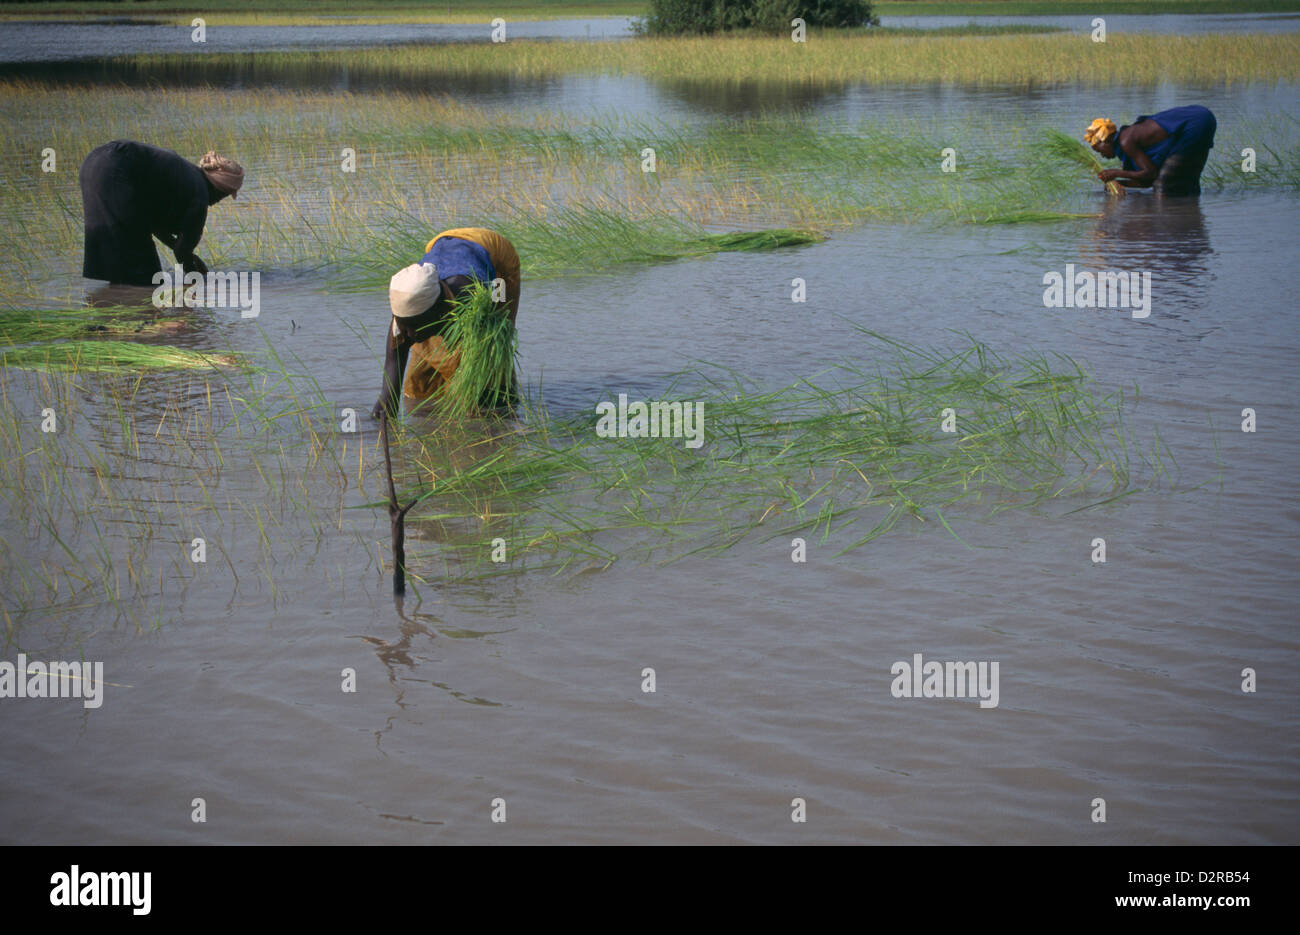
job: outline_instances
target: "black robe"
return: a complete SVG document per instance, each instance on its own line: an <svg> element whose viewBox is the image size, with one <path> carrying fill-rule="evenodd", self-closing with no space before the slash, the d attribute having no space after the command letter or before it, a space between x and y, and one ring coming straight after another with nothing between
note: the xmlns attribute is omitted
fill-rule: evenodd
<svg viewBox="0 0 1300 935"><path fill-rule="evenodd" d="M130 141L112 141L93 150L83 162L79 175L85 215L85 247L83 277L125 284L147 286L161 267L152 237L156 236L172 249L179 263L189 262L202 235L209 203L209 185L204 171L172 151Z"/></svg>

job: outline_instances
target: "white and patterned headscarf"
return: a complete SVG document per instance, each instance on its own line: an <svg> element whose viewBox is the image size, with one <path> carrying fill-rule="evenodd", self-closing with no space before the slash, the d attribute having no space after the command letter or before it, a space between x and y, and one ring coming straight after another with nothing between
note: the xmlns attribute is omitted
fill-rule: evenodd
<svg viewBox="0 0 1300 935"><path fill-rule="evenodd" d="M430 309L435 303L441 292L439 277L436 265L432 263L411 264L401 270L391 278L389 293L390 307L395 318L407 318L422 314Z"/></svg>

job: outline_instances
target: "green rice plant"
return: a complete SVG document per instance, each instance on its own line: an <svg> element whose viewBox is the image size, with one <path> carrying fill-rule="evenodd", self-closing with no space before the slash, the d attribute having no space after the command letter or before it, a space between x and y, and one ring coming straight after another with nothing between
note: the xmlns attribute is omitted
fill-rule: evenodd
<svg viewBox="0 0 1300 935"><path fill-rule="evenodd" d="M604 207L579 204L549 211L540 217L523 211L485 220L482 224L507 236L519 253L523 275L531 278L595 271L629 263L648 263L728 252L769 250L821 242L826 236L815 231L784 228L732 233L709 233L699 225L664 212L647 215L629 215ZM333 278L331 286L344 291L381 290L393 271L409 263L414 244L423 244L434 224L408 215L386 227L372 232L368 250Z"/></svg>
<svg viewBox="0 0 1300 935"><path fill-rule="evenodd" d="M1095 152L1086 144L1055 128L1050 128L1044 131L1038 145L1043 152L1051 156L1071 162L1085 169L1095 179L1105 168ZM1125 193L1124 188L1116 181L1112 180L1105 183L1105 187L1108 193L1114 196L1121 196Z"/></svg>
<svg viewBox="0 0 1300 935"><path fill-rule="evenodd" d="M489 285L476 279L451 305L443 338L449 352L460 357L452 377L434 398L438 409L449 417L462 418L475 409L494 409L511 405L515 401L517 380L515 364L518 348L517 332L505 309L493 302Z"/></svg>
<svg viewBox="0 0 1300 935"><path fill-rule="evenodd" d="M707 252L749 252L818 243L826 239L823 235L813 231L784 229L767 230L706 235L695 241L701 249L701 254Z"/></svg>
<svg viewBox="0 0 1300 935"><path fill-rule="evenodd" d="M7 579L0 606L20 634L35 621L87 619L92 613L98 625L154 612L140 607L177 606L174 590L207 573L187 560L172 530L182 530L181 542L204 536L215 562L224 561L234 588L265 578L278 592L280 579L267 577L267 570L321 544L332 533L356 534L331 523L323 504L362 474L342 469L348 442L339 451L336 434L313 430L312 423L333 422L332 406L309 375L293 374L271 347L266 359L255 365L201 370L147 371L138 368L89 383L82 376L93 369L0 368L0 516L6 517L0 552ZM59 412L58 436L39 433L25 415L38 402ZM35 344L21 350L50 351Z"/></svg>
<svg viewBox="0 0 1300 935"><path fill-rule="evenodd" d="M485 562L483 543L500 536L519 563L483 572L490 576L543 568L602 567L625 557L673 561L691 554L723 552L761 529L770 537L812 533L841 542L840 553L863 547L906 519L935 522L956 537L956 522L1063 499L1072 510L1114 500L1135 489L1132 459L1140 450L1125 437L1121 398L1096 393L1083 369L1066 357L1003 361L980 343L956 352L931 351L872 334L878 349L874 371L849 362L789 386L767 390L725 369L691 371L659 395L660 400L700 400L707 415L707 443L697 451L683 446L681 438L597 438L592 415L557 416L525 396L519 423L504 419L460 431L442 423L432 435L408 428L404 443L403 499L420 501L407 527L438 545L408 554L408 572L431 581L431 560L452 577L477 577ZM939 415L947 406L957 410L962 431L956 436L939 431Z"/></svg>
<svg viewBox="0 0 1300 935"><path fill-rule="evenodd" d="M0 368L14 368L55 371L94 372L101 371L127 373L142 370L198 370L237 365L240 361L234 354L214 355L176 347L107 340L69 340L51 344L35 344L11 349L0 355Z"/></svg>
<svg viewBox="0 0 1300 935"><path fill-rule="evenodd" d="M1071 220L1102 217L1098 214L1049 211L1037 211L1029 210L995 213L982 218L973 218L972 223L993 225L1002 224L1051 223L1065 220Z"/></svg>
<svg viewBox="0 0 1300 935"><path fill-rule="evenodd" d="M88 307L64 309L0 309L0 343L14 345L102 335L123 335L152 336L174 330L182 324L178 319L166 318L131 307Z"/></svg>

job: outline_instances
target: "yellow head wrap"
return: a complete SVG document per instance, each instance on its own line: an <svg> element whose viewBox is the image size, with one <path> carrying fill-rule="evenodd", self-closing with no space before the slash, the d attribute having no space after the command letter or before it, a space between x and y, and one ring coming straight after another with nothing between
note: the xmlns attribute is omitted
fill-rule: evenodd
<svg viewBox="0 0 1300 935"><path fill-rule="evenodd" d="M1092 121L1085 132L1084 139L1090 146L1108 140L1117 130L1117 126L1113 121L1107 118L1097 118Z"/></svg>

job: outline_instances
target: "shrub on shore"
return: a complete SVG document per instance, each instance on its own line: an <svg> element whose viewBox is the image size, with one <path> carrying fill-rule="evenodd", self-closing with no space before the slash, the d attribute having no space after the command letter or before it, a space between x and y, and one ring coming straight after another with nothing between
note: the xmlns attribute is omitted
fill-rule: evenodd
<svg viewBox="0 0 1300 935"><path fill-rule="evenodd" d="M774 33L790 30L792 19L801 18L808 27L848 28L879 24L867 0L651 0L651 12L639 23L641 32L652 35L704 34L745 29Z"/></svg>

